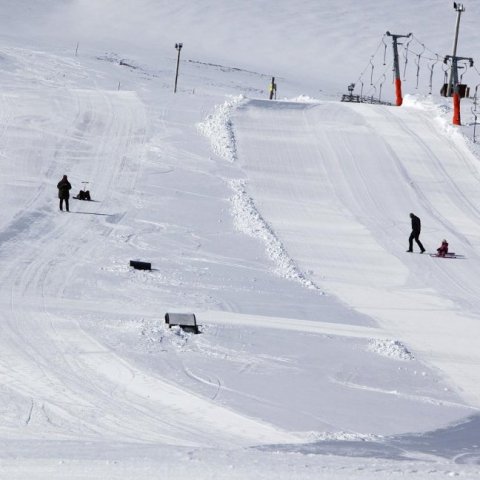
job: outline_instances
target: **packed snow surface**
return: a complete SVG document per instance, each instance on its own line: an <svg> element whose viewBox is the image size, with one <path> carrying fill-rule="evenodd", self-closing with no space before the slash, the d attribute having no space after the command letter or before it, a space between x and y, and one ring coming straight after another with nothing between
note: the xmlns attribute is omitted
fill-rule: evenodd
<svg viewBox="0 0 480 480"><path fill-rule="evenodd" d="M463 127L452 127L450 101L436 95L445 78L435 53L450 53L444 23L419 14L436 10L454 21L454 11L432 0L343 2L196 2L59 0L23 0L0 5L2 24L0 55L0 478L13 479L293 479L476 479L480 474L480 296L480 151L472 140L471 99L462 99ZM377 69L390 73L385 30L416 34L401 51L405 74L403 107L339 101L339 93L363 71L362 82L391 101L392 90ZM460 259L443 259L407 252L411 211L422 219L421 239L430 254L445 237ZM462 53L473 56L480 10L468 4L462 19ZM83 188L90 190L93 202L70 199L70 212L59 212L56 184L65 173L73 185L71 197ZM165 313L194 313L201 332L197 335L165 324ZM172 93L177 55L173 45L183 40L178 93ZM277 100L268 100L268 86L274 74L279 87ZM480 75L473 67L464 72L473 91ZM152 270L133 270L130 260L151 262ZM364 70L376 52L377 70Z"/></svg>

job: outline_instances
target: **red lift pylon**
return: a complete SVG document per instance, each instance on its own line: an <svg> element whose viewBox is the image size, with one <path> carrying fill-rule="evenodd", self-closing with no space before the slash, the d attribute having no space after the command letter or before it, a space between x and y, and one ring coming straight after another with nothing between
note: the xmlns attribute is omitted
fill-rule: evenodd
<svg viewBox="0 0 480 480"><path fill-rule="evenodd" d="M395 83L396 103L397 106L401 106L403 102L401 83L400 71L398 53L398 38L409 38L412 34L411 32L407 35L392 34L387 30L386 34L392 37L393 42L394 64Z"/></svg>
<svg viewBox="0 0 480 480"><path fill-rule="evenodd" d="M473 65L473 59L471 58L454 56L446 55L443 63L447 63L451 59L451 78L453 90L453 116L452 123L455 125L461 125L460 104L460 84L458 76L458 61L464 60L469 62L471 68Z"/></svg>

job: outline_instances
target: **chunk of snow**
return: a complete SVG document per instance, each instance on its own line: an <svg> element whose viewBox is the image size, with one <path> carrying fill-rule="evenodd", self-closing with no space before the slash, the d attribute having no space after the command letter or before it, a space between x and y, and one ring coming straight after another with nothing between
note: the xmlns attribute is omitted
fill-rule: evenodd
<svg viewBox="0 0 480 480"><path fill-rule="evenodd" d="M368 346L368 350L383 356L397 360L405 361L414 359L414 355L407 349L407 347L397 340L381 339L372 339Z"/></svg>

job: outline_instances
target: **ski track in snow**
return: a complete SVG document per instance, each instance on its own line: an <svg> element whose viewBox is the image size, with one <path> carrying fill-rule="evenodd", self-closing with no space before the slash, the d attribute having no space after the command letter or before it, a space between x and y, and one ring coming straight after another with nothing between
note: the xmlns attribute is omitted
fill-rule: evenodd
<svg viewBox="0 0 480 480"><path fill-rule="evenodd" d="M383 436L349 431L296 431L279 428L214 400L224 392L233 392L226 379L201 368L188 369L174 352L167 361L181 374L211 389L212 395L202 396L162 377L162 373L142 368L120 349L107 347L77 323L78 313L90 313L97 320L103 310L112 317L123 315L116 303L82 297L88 289L69 299L68 287L85 264L91 271L135 277L122 260L131 250L124 249L120 260L109 250L118 238L131 238L124 230L136 222L135 209L146 208L136 192L142 174L149 124L145 104L134 91L103 90L79 61L24 49L6 49L10 58L1 58L3 67L18 69L20 77L2 93L0 154L16 168L4 170L3 209L0 219L0 294L1 474L10 479L120 478L139 479L166 478L311 479L432 478L478 478L478 473L453 463L480 464L475 435L463 452L445 462L437 452L424 455L411 451L394 461L389 451L366 450L361 444L382 442ZM247 180L230 180L235 228L264 242L277 274L318 292L324 271L329 289L347 303L383 321L389 308L391 316L377 328L221 312L202 312L206 324L240 327L239 351L232 351L241 373L253 364L248 346L254 327L268 329L265 336L281 331L309 335L337 335L338 345L345 339L368 339L371 352L398 361L414 360L404 343L388 339L409 337L416 355L448 367L465 390L478 384L475 338L478 306L475 262L471 275L464 266L414 265L417 260L368 249L373 231L383 247L388 236L403 237L405 226L399 219L407 205L401 205L396 212L386 200L389 219L382 217L381 186L370 185L369 165L350 162L358 145L344 138L336 139L344 149L339 163L326 134L322 147L295 157L280 188L288 204L300 200L299 216L280 205L263 201L261 183L250 171ZM475 261L479 235L478 171L462 155L445 167L408 119L385 113L376 120L398 127L404 137L413 138L418 149L411 154L419 166L406 168L393 149L385 147L381 164L374 165L371 171L382 170L383 160L393 151L391 168L410 187L392 196L417 200L436 235L447 231ZM211 140L213 151L230 164L245 163L232 118L246 99L237 95L221 105L197 128ZM54 182L59 171L78 181L95 179L95 191L102 194L101 202L76 204L77 214L58 214ZM315 210L324 213L309 224L327 226L309 235L332 240L305 253L282 227ZM329 378L349 391L364 391L418 404L476 410L463 404ZM300 162L316 158L309 175L317 182L323 181L327 195L309 209L313 196L294 190ZM310 132L298 138L297 148L328 131L328 122L335 123L337 112L325 115L326 123L319 127L299 108L292 123ZM124 310L137 318L141 309L157 321L158 310L143 306L141 295ZM450 202L442 203L444 196L424 188L425 179L445 185ZM307 442L324 442L333 448L324 455L312 454ZM450 351L452 323L459 325L459 347ZM365 253L350 247L348 237L365 239ZM299 134L294 130L281 133L274 155L281 153L283 139ZM283 454L277 443L298 445L297 450ZM457 180L454 171L470 170L472 178ZM256 357L281 362L283 357L260 352ZM92 279L80 276L93 291L102 277ZM261 129L276 122L259 121L259 131L267 137L272 132ZM434 295L445 285L452 289L439 300ZM417 316L410 321L408 303L417 307ZM309 260L328 251L310 270ZM297 103L315 104L309 97L297 97ZM362 118L353 114L353 124L361 130ZM177 290L183 281L174 279L168 285ZM265 398L250 396L252 404L265 402ZM422 282L405 287L407 277ZM263 445L263 453L244 447ZM430 278L438 279L431 288L424 288ZM132 247L147 245L134 238ZM147 341L158 342L155 330ZM327 227L339 224L340 233ZM85 89L73 85L84 80ZM223 352L215 347L210 356ZM310 422L322 422L312 414ZM176 346L185 344L183 334ZM101 258L107 265L93 264ZM308 188L308 180L298 184ZM247 398L246 390L237 392Z"/></svg>
<svg viewBox="0 0 480 480"><path fill-rule="evenodd" d="M438 399L426 396L413 395L395 390L387 390L354 383L354 382L343 381L332 378L330 380L334 383L340 384L346 387L354 389L372 392L377 392L386 395L395 396L395 397L407 399L417 403L425 403L435 405L449 406L465 408L475 412L480 411L480 409L472 406L470 407L457 403Z"/></svg>
<svg viewBox="0 0 480 480"><path fill-rule="evenodd" d="M81 210L59 214L57 202L46 189L44 181L34 191L32 201L19 209L14 220L3 229L2 252L9 246L8 255L2 254L0 330L0 381L20 398L5 406L6 410L23 409L22 419L0 426L0 432L7 434L19 428L29 437L40 437L47 431L53 438L81 436L92 439L118 439L188 445L248 445L281 441L296 442L302 438L255 419L249 418L142 371L102 345L82 330L69 314L47 306L56 298L60 307L65 289L74 274L72 259L85 264L95 248L101 248L117 226L110 216L122 208L122 198L133 194L142 163L145 139L146 119L143 105L135 93L92 90L65 89L56 92L57 115L62 125L57 127L63 134L42 140L37 148L55 153L42 155L42 167L48 179L65 168L60 159L76 156L77 164L68 165L69 177L95 178L95 190L104 194L101 202L76 204ZM42 103L51 101L26 92L16 103L32 117L36 107L48 110ZM8 151L9 143L1 146ZM32 235L37 243L31 245ZM42 308L37 310L38 300Z"/></svg>
<svg viewBox="0 0 480 480"><path fill-rule="evenodd" d="M390 335L409 345L416 354L442 370L459 389L468 401L480 406L478 366L480 362L474 338L478 319L479 298L477 293L478 257L476 250L480 237L480 178L478 161L464 145L441 132L429 111L405 108L399 109L324 103L308 105L252 100L234 113L238 154L243 160L253 200L262 204L262 215L283 242L288 253L302 268L312 272L313 281L321 275L323 288L361 312L373 317ZM434 258L403 254L410 227L407 216L412 210L422 218L422 240L428 248L446 235L455 250L468 256L470 262L438 262ZM450 341L455 332L457 342Z"/></svg>

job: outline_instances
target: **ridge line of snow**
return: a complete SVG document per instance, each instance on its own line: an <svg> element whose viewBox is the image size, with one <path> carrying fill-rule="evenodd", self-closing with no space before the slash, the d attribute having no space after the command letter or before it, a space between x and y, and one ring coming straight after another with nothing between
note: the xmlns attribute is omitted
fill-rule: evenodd
<svg viewBox="0 0 480 480"><path fill-rule="evenodd" d="M480 410L478 407L462 403L435 398L427 395L419 395L404 393L398 390L390 390L368 386L349 381L344 381L331 377L329 381L349 388L373 392L382 393L382 394L405 398L406 399L423 403L426 403L438 406L449 406L463 408L467 410L478 411Z"/></svg>
<svg viewBox="0 0 480 480"><path fill-rule="evenodd" d="M415 108L424 111L431 112L432 116L437 124L447 137L449 137L458 146L466 149L479 160L479 152L474 146L473 140L466 134L464 129L460 128L452 123L450 116L453 115L453 109L450 105L436 101L434 101L432 97L419 95L407 94L405 96L403 104L411 108ZM477 170L480 170L477 163Z"/></svg>
<svg viewBox="0 0 480 480"><path fill-rule="evenodd" d="M299 269L293 260L288 254L282 243L275 235L271 228L258 211L252 199L247 193L245 188L246 182L241 179L230 180L231 187L235 193L231 200L233 210L234 224L237 229L252 237L261 239L265 243L267 256L277 265L275 272L279 275L285 278L297 281L309 289L321 290L318 286L306 277Z"/></svg>
<svg viewBox="0 0 480 480"><path fill-rule="evenodd" d="M362 338L370 340L375 339L386 339L385 334L377 328L360 325L342 324L329 322L318 320L306 320L299 318L293 318L269 316L214 310L206 310L197 314L198 321L203 324L225 324L232 325L251 326L257 328L271 328L302 332L308 332L327 335L332 335L355 338Z"/></svg>
<svg viewBox="0 0 480 480"><path fill-rule="evenodd" d="M282 277L295 280L310 289L321 290L318 286L304 276L286 250L281 242L275 235L273 231L257 210L252 198L248 196L245 187L246 181L235 179L229 182L234 194L232 199L234 224L237 229L252 237L261 239L265 243L267 255L277 266L275 272ZM245 99L244 95L233 96L222 104L216 106L213 113L207 116L205 121L197 124L198 129L209 138L213 149L216 154L232 163L237 160L237 153L235 136L232 125L231 116L233 112Z"/></svg>
<svg viewBox="0 0 480 480"><path fill-rule="evenodd" d="M231 114L246 98L242 95L237 96L232 96L222 104L216 106L213 113L208 115L204 122L197 124L198 129L210 140L214 152L219 156L233 163L237 158L236 144L231 121Z"/></svg>

